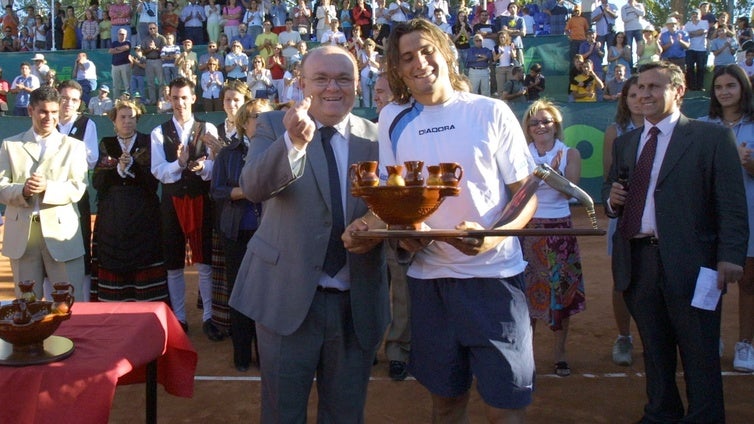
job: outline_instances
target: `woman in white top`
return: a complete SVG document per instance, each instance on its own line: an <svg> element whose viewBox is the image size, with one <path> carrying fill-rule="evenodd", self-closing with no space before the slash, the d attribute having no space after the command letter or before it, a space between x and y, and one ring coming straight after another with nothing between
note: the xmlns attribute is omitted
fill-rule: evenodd
<svg viewBox="0 0 754 424"><path fill-rule="evenodd" d="M360 70L360 84L362 96L362 107L373 108L374 106L373 92L374 82L380 70L380 64L378 60L378 54L376 51L376 45L375 41L371 39L367 39L364 43L364 50L360 52L358 63Z"/></svg>
<svg viewBox="0 0 754 424"><path fill-rule="evenodd" d="M205 112L222 111L223 107L222 101L220 97L221 90L223 86L224 80L223 74L219 70L219 62L217 58L210 58L207 63L208 70L203 73L201 77L201 86L203 91L202 95L204 110Z"/></svg>
<svg viewBox="0 0 754 424"><path fill-rule="evenodd" d="M506 82L512 78L512 71L516 57L516 46L512 41L508 33L504 31L499 31L498 36L497 43L494 48L493 54L493 58L496 64L495 76L499 92L502 95L503 88Z"/></svg>
<svg viewBox="0 0 754 424"><path fill-rule="evenodd" d="M529 236L521 238L523 257L528 263L524 275L526 283L526 293L533 326L538 319L544 321L555 334L554 352L555 374L563 377L570 375L570 368L566 360L566 340L571 316L585 309L584 283L578 245L575 236ZM533 159L538 164L548 164L574 184L578 184L581 172L581 158L578 150L569 148L563 143L562 116L558 109L550 101L538 100L533 103L524 115L523 126ZM572 227L569 197L545 184L541 184L536 192L538 203L537 210L526 228L556 229Z"/></svg>
<svg viewBox="0 0 754 424"><path fill-rule="evenodd" d="M205 10L205 14L207 17L207 30L209 42L217 42L219 38L220 33L221 11L221 6L217 4L215 0L209 0L207 4L204 6Z"/></svg>
<svg viewBox="0 0 754 424"><path fill-rule="evenodd" d="M272 79L270 71L265 66L264 59L260 56L256 56L252 61L252 67L247 76L247 83L252 94L253 98L268 98L268 89L272 83Z"/></svg>
<svg viewBox="0 0 754 424"><path fill-rule="evenodd" d="M321 5L317 8L316 13L317 22L316 33L317 41L321 40L324 34L330 27L330 21L333 17L337 19L337 14L335 6L331 4L330 0L322 0Z"/></svg>

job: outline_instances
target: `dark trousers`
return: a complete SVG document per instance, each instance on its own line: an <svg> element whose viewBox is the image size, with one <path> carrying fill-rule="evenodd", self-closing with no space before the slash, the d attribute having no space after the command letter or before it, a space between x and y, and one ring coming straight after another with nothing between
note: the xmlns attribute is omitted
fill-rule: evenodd
<svg viewBox="0 0 754 424"><path fill-rule="evenodd" d="M230 312L231 336L233 347L235 365L248 367L252 360L252 344L256 334L255 325L254 321L238 311L231 307ZM230 293L232 293L233 287L242 261L246 251L247 244L254 232L252 231L240 231L236 240L222 236L223 249L225 254L226 275Z"/></svg>
<svg viewBox="0 0 754 424"><path fill-rule="evenodd" d="M690 422L699 423L723 423L725 419L719 348L721 313L720 303L715 311L707 311L692 307L690 297L678 295L679 289L670 286L660 255L659 247L632 241L631 252L631 282L624 295L627 306L637 325L644 348L644 357L646 372L646 389L648 401L644 408L643 422L650 423ZM684 408L676 382L677 355L679 351L686 384L688 412L684 413Z"/></svg>
<svg viewBox="0 0 754 424"><path fill-rule="evenodd" d="M686 70L686 81L689 90L693 90L695 91L704 89L704 78L708 55L706 51L687 50L685 58Z"/></svg>
<svg viewBox="0 0 754 424"><path fill-rule="evenodd" d="M84 256L84 261L85 275L91 275L91 216L90 199L88 191L84 191L83 196L77 204L80 216L80 223L85 253Z"/></svg>
<svg viewBox="0 0 754 424"><path fill-rule="evenodd" d="M200 45L205 44L204 39L204 30L201 26L199 27L185 27L184 36L184 40L191 39L195 45Z"/></svg>

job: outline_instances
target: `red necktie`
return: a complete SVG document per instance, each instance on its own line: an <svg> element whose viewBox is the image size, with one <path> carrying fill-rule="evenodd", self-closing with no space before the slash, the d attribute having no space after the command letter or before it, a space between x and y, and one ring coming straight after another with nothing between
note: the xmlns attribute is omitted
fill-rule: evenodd
<svg viewBox="0 0 754 424"><path fill-rule="evenodd" d="M621 223L621 231L623 236L627 239L632 238L638 234L641 228L641 222L644 210L652 168L656 152L659 130L658 128L653 126L649 131L649 137L641 153L632 175L629 181L629 188L623 212Z"/></svg>

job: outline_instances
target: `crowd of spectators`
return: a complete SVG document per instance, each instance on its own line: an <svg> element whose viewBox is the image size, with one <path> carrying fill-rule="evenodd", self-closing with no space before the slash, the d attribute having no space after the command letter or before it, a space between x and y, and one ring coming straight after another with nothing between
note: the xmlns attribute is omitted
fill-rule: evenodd
<svg viewBox="0 0 754 424"><path fill-rule="evenodd" d="M434 0L164 0L114 0L107 4L92 0L84 11L56 2L52 14L39 13L32 5L16 11L11 3L4 8L0 51L30 51L107 48L113 56L113 97L143 95L146 105L157 105L160 89L178 75L188 77L205 91L203 80L210 81L208 59L213 58L219 62L212 81L245 80L256 87L253 94L282 102L296 99L298 82L291 66L299 60L307 42L331 43L349 48L360 66L359 103L360 107L373 107L373 78L381 71L384 44L392 24L416 17L428 18L447 34L461 71L470 78L472 91L508 101L537 100L545 91L545 70L540 63L524 63L525 38L540 35L566 35L569 39L568 59L572 66L567 92L571 101L614 101L620 94L622 83L642 64L664 58L685 69L689 90L704 90L704 75L710 53L715 67L739 62L751 76L752 64L746 65L746 50L754 46L748 17L738 17L733 26L728 12L714 13L706 1L688 12L687 20L673 11L665 22L650 22L643 3L629 0L620 8L608 0L581 3L562 0L542 0L519 3L509 0L488 1L484 9L481 2ZM261 84L252 59L258 56L271 75ZM190 47L209 43L209 53L199 58ZM209 105L218 103L216 87L207 86ZM525 77L534 72L538 87L530 92ZM590 60L593 76L585 76L581 65ZM617 65L622 65L622 76L615 80Z"/></svg>

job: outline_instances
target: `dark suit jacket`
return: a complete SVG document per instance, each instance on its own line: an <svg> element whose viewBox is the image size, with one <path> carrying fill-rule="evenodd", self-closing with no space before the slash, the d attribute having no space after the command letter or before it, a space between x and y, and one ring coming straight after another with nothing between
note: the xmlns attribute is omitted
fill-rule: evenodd
<svg viewBox="0 0 754 424"><path fill-rule="evenodd" d="M289 335L300 327L310 308L322 270L332 222L327 164L317 131L314 136L314 141L308 145L303 174L297 178L290 169L282 122L283 112L269 112L259 116L256 130L242 174L240 184L247 198L256 203L263 202L263 213L259 228L250 241L230 299L230 305L257 322L283 335ZM375 349L380 343L389 319L389 308L384 249L380 246L363 255L348 254L351 277L351 303L355 331L362 349ZM378 161L377 125L351 114L350 119L349 163L368 160ZM365 203L349 194L346 199L346 225L368 212ZM347 184L345 176L341 176L343 184Z"/></svg>
<svg viewBox="0 0 754 424"><path fill-rule="evenodd" d="M718 125L689 119L682 115L675 128L662 163L654 195L660 255L670 286L671 294L692 298L700 266L716 269L717 262L722 261L743 265L746 256L748 235L747 207L735 137L731 130ZM619 170L625 167L632 173L636 162L642 127L617 138L614 145L612 166L603 187L602 196L607 201L612 183L617 181ZM630 285L631 269L630 242L617 230L613 237L613 275L617 290L624 291Z"/></svg>

